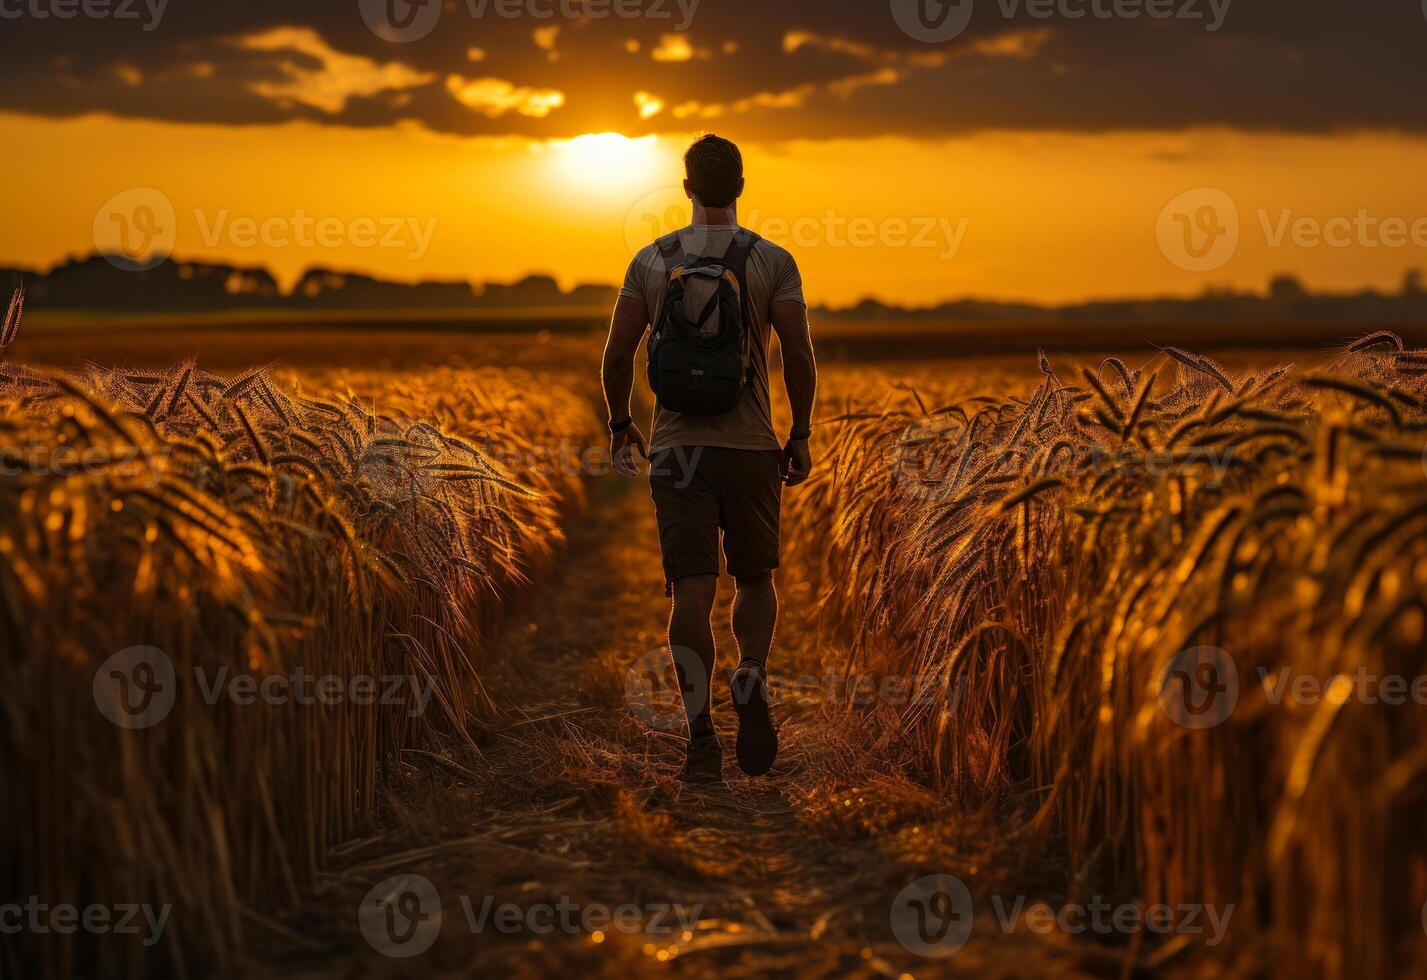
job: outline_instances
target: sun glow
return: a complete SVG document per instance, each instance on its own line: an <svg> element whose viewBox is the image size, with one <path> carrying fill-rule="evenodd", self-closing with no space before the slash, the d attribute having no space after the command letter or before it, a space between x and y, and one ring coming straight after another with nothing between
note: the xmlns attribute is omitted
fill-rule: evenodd
<svg viewBox="0 0 1427 980"><path fill-rule="evenodd" d="M586 134L566 140L553 140L543 144L541 150L547 154L555 177L576 193L583 194L652 189L666 170L671 181L682 175L671 168L677 159L654 135L632 138L612 132Z"/></svg>

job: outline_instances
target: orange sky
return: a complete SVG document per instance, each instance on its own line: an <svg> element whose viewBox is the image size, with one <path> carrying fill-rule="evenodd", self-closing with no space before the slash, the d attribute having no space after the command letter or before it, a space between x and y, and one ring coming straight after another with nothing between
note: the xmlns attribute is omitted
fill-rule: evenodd
<svg viewBox="0 0 1427 980"><path fill-rule="evenodd" d="M957 138L865 137L779 143L743 141L749 190L741 206L742 222L793 249L803 269L810 303L845 306L869 294L908 305L967 295L1055 302L1125 294L1197 293L1210 286L1262 289L1271 273L1295 272L1314 288L1397 287L1406 269L1427 264L1427 211L1417 186L1427 167L1427 140L1380 134L1299 136L1193 129L1174 133L1114 132L1103 134L996 132ZM299 122L244 127L127 120L95 115L66 120L0 113L8 150L0 159L6 193L0 196L0 265L44 266L96 248L96 235L119 233L105 202L134 189L173 208L173 255L268 266L286 287L308 266L320 265L402 279L511 280L534 270L551 273L564 284L618 281L633 249L688 211L677 189L684 136L588 136L573 140L437 135L413 124L363 129ZM1196 259L1173 244L1177 235L1199 235L1203 194L1166 206L1185 191L1205 187L1222 191L1237 209L1238 246ZM1222 233L1233 219L1215 210L1212 228Z"/></svg>

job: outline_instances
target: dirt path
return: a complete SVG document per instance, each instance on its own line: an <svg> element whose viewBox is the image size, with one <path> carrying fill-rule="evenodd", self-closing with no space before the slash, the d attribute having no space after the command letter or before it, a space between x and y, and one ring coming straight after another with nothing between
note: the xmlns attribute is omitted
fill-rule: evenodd
<svg viewBox="0 0 1427 980"><path fill-rule="evenodd" d="M485 675L489 692L509 711L509 723L485 735L481 758L452 760L470 774L423 759L400 794L390 834L345 847L289 939L260 969L292 975L625 975L648 972L700 975L931 976L966 972L984 976L1073 975L1086 961L1083 941L1072 961L1065 946L1020 930L1004 933L978 893L975 930L967 946L944 960L919 957L898 940L890 922L898 892L929 872L954 873L978 891L1026 887L1012 876L1014 847L985 816L973 820L896 770L894 746L875 746L821 684L788 685L782 677L842 662L836 650L821 650L808 618L809 590L790 573L779 573L784 612L771 670L783 751L771 776L751 781L737 770L726 679L715 680L714 713L725 748L726 787L684 791L673 778L682 755L680 737L648 729L625 698L629 667L660 646L666 614L651 506L642 486L610 480L597 485L588 511L572 522L570 546L525 607L513 611ZM359 928L359 908L378 885L394 895L397 944L373 899ZM719 632L720 673L734 657L726 627ZM1118 957L1104 953L1091 958L1106 973ZM719 622L726 622L728 594L721 592ZM624 915L627 932L601 916ZM420 947L415 959L392 957Z"/></svg>

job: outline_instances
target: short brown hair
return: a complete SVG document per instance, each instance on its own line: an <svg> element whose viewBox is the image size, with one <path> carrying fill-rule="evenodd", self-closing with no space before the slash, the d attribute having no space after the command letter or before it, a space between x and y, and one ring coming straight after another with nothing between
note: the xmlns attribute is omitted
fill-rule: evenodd
<svg viewBox="0 0 1427 980"><path fill-rule="evenodd" d="M687 177L694 195L704 207L729 208L740 194L743 174L743 163L740 151L733 142L713 134L706 134L693 142L685 153L684 159Z"/></svg>

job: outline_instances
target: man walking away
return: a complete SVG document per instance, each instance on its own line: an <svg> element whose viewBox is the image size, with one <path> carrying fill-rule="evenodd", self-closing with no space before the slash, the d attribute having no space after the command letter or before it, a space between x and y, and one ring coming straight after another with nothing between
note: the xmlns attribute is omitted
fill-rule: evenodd
<svg viewBox="0 0 1427 980"><path fill-rule="evenodd" d="M790 253L737 225L736 204L744 189L742 156L732 141L706 134L686 151L684 190L693 202L693 223L643 248L631 263L612 318L602 369L614 467L626 476L639 476L637 456L648 458L667 592L674 601L667 631L684 697L690 735L682 777L689 784L721 781L722 751L709 711L715 652L711 620L719 571L720 532L724 561L737 586L731 622L741 658L730 685L739 723L736 752L740 767L750 775L766 774L777 756L777 734L770 715L766 668L779 608L773 574L779 563L780 489L806 481L813 467L808 441L816 387L816 369L799 271ZM647 377L657 399L650 444L630 416L635 353L649 329ZM781 444L772 425L768 373L770 335L777 332L793 425Z"/></svg>

